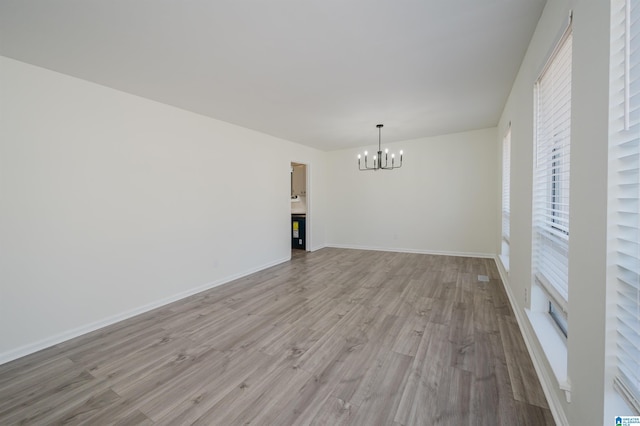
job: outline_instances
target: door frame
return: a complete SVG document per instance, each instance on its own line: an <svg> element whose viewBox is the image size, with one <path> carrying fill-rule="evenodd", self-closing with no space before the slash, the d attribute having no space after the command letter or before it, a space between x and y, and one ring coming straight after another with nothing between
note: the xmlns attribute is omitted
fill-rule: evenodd
<svg viewBox="0 0 640 426"><path fill-rule="evenodd" d="M305 195L306 204L305 227L305 236L306 240L305 245L305 251L310 252L312 247L311 216L312 205L310 193L311 183L310 162L291 160L289 165L291 169L294 164L306 166L304 167L305 174L305 186L306 190ZM290 245L291 235L291 213L289 207L289 225L288 240ZM291 188L289 188L289 199L291 192Z"/></svg>

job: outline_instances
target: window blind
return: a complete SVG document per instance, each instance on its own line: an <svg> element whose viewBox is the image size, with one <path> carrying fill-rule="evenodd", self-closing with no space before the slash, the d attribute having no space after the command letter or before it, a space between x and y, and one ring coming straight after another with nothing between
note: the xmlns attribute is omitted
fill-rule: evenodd
<svg viewBox="0 0 640 426"><path fill-rule="evenodd" d="M510 162L511 130L509 128L503 140L502 177L502 237L508 244L510 236Z"/></svg>
<svg viewBox="0 0 640 426"><path fill-rule="evenodd" d="M569 213L570 138L572 46L572 34L570 25L551 56L535 85L535 160L533 190L533 271L536 279L563 310L567 313L568 287Z"/></svg>
<svg viewBox="0 0 640 426"><path fill-rule="evenodd" d="M616 346L617 372L615 380L616 387L633 407L640 413L640 173L640 0L612 0L610 84L610 177L610 227L613 233L612 248L616 274L614 286L616 291Z"/></svg>

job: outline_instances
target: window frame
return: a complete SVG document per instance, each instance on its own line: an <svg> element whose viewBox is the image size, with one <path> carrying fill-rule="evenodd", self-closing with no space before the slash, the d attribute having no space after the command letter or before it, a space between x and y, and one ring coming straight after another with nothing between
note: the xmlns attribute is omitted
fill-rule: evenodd
<svg viewBox="0 0 640 426"><path fill-rule="evenodd" d="M568 332L568 283L570 172L571 118L571 90L572 50L573 36L570 16L568 24L563 30L547 61L534 85L534 155L533 184L532 263L532 285L540 289L544 297L544 302L538 302L537 311L546 313L566 339ZM559 118L555 117L559 109Z"/></svg>

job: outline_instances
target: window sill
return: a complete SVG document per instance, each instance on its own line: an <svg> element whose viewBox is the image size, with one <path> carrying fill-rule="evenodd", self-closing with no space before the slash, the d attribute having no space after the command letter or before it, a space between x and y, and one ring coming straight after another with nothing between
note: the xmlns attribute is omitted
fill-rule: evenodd
<svg viewBox="0 0 640 426"><path fill-rule="evenodd" d="M549 314L545 312L534 312L527 309L526 314L546 357L561 390L565 391L567 402L570 402L570 384L567 371L567 347L565 338L558 329Z"/></svg>

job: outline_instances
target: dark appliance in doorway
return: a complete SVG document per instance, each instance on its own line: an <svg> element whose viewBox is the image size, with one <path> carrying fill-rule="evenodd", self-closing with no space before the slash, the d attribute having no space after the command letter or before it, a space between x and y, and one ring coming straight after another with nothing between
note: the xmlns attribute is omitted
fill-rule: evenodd
<svg viewBox="0 0 640 426"><path fill-rule="evenodd" d="M306 215L302 214L293 214L292 217L291 233L292 243L292 249L306 249Z"/></svg>

